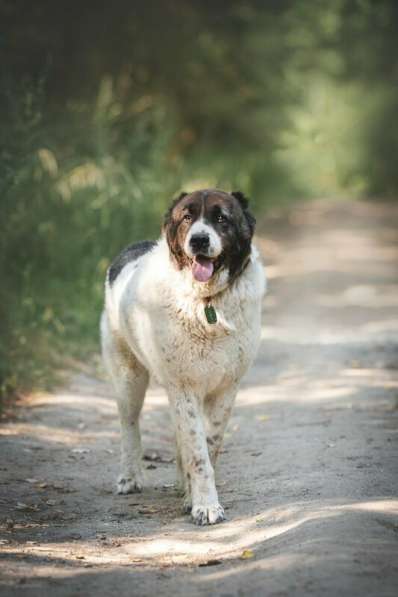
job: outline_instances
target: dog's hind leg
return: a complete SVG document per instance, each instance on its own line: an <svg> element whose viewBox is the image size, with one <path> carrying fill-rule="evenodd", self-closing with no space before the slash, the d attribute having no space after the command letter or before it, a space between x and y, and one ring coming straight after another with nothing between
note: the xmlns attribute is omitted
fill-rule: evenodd
<svg viewBox="0 0 398 597"><path fill-rule="evenodd" d="M123 373L120 377L125 379L119 379L116 386L118 391L118 406L121 430L121 472L117 482L117 492L120 494L126 494L136 492L141 492L143 487L142 452L140 431L139 424L139 417L148 384L149 378L148 372L143 368L139 370L135 368L134 371L128 371Z"/></svg>
<svg viewBox="0 0 398 597"><path fill-rule="evenodd" d="M121 437L121 471L117 481L117 493L124 494L143 491L142 453L139 423L139 418L149 380L149 375L147 371L138 361L125 344L108 338L103 344L103 350L105 361L108 367L116 394L120 421Z"/></svg>

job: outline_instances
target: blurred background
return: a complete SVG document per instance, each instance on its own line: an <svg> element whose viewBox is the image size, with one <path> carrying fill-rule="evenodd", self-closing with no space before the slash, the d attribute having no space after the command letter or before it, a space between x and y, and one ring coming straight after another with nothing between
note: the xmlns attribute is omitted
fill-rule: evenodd
<svg viewBox="0 0 398 597"><path fill-rule="evenodd" d="M0 387L3 398L18 389L48 383L52 371L73 357L87 357L98 349L98 321L102 303L104 273L111 260L129 241L158 237L162 215L171 199L181 190L213 185L228 189L240 189L251 197L255 214L296 201L314 198L368 198L375 200L398 197L398 172L396 161L398 146L398 3L393 0L211 0L126 1L102 2L0 0L1 46L0 275Z"/></svg>

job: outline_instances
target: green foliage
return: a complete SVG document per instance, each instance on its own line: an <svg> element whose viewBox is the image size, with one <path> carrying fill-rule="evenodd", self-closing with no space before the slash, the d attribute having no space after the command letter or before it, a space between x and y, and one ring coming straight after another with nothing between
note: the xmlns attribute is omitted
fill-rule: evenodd
<svg viewBox="0 0 398 597"><path fill-rule="evenodd" d="M210 185L244 190L252 197L256 211L281 201L318 196L397 195L398 180L394 157L398 150L397 97L397 4L391 0L278 1L242 0L139 2L124 0L100 6L97 2L0 1L0 16L3 27L2 50L7 62L1 76L0 177L1 182L0 289L0 393L47 380L50 372L72 352L86 355L97 346L104 274L111 259L130 241L158 236L163 212L172 197L181 190Z"/></svg>
<svg viewBox="0 0 398 597"><path fill-rule="evenodd" d="M176 188L164 157L170 134L166 115L155 108L142 117L137 128L130 122L130 137L115 159L112 145L112 122L101 104L107 80L101 84L95 111L83 129L75 125L75 112L67 113L55 132L47 127L43 115L45 108L40 102L40 90L30 87L10 93L15 108L15 119L4 124L3 135L9 135L3 162L2 217L4 228L1 238L1 268L3 284L0 290L2 333L0 352L2 391L6 392L33 380L42 384L54 366L54 356L67 345L70 352L92 347L97 338L105 271L111 260L128 241L146 236L159 236L160 217ZM76 156L70 154L55 139L57 134L85 149ZM153 127L159 128L159 133L153 143L149 142L149 130Z"/></svg>

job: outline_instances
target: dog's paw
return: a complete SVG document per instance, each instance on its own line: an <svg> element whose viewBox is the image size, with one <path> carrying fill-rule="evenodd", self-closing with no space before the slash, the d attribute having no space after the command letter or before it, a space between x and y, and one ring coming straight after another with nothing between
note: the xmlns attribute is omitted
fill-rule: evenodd
<svg viewBox="0 0 398 597"><path fill-rule="evenodd" d="M124 495L132 493L141 493L143 489L143 483L142 479L138 478L120 476L117 481L117 494Z"/></svg>
<svg viewBox="0 0 398 597"><path fill-rule="evenodd" d="M223 507L219 504L206 506L207 505L192 506L191 517L194 523L201 526L204 525L209 525L216 524L225 520L225 515Z"/></svg>

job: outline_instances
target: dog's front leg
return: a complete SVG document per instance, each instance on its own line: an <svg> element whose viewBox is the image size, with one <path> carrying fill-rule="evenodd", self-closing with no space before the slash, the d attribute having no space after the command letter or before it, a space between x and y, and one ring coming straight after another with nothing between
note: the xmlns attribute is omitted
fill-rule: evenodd
<svg viewBox="0 0 398 597"><path fill-rule="evenodd" d="M216 461L222 445L225 429L228 423L235 400L238 388L237 384L229 388L206 398L204 405L204 409L206 418L206 425L208 449L211 463L215 468Z"/></svg>
<svg viewBox="0 0 398 597"><path fill-rule="evenodd" d="M191 487L190 478L190 474L186 470L182 458L182 451L180 435L176 428L176 457L177 479L177 487L178 491L182 494L183 498L183 512L186 514L190 513L192 509Z"/></svg>
<svg viewBox="0 0 398 597"><path fill-rule="evenodd" d="M191 515L194 522L199 525L214 524L222 521L225 517L223 508L219 503L215 485L214 472L209 456L203 416L199 401L194 395L181 391L169 391L170 401L174 411L176 430L181 458L184 470L191 487L192 507Z"/></svg>

